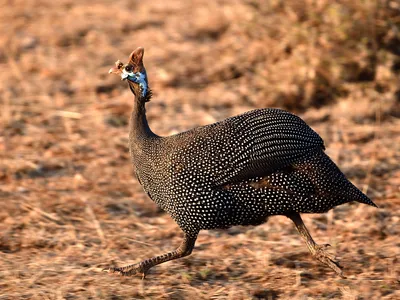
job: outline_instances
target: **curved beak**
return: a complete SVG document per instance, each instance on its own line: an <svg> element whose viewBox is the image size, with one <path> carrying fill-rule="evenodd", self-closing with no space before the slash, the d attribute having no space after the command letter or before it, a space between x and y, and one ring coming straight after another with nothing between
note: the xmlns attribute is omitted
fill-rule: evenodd
<svg viewBox="0 0 400 300"><path fill-rule="evenodd" d="M113 73L113 74L117 74L121 73L120 69L116 67L112 67L112 69L111 67L108 73L110 74Z"/></svg>
<svg viewBox="0 0 400 300"><path fill-rule="evenodd" d="M112 67L109 71L108 73L110 74L114 74L118 75L122 73L123 62L122 64L122 62L118 60L119 61L115 62L115 67Z"/></svg>

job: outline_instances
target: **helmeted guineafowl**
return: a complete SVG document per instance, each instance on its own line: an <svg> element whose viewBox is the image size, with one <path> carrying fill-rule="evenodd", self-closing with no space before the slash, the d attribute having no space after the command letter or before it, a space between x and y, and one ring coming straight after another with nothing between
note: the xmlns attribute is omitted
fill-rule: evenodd
<svg viewBox="0 0 400 300"><path fill-rule="evenodd" d="M136 264L117 268L108 268L107 271L128 275L139 273L146 274L151 267L164 262L189 255L192 251L199 231L205 229L227 228L236 225L255 225L263 223L272 215L285 215L291 219L306 243L312 255L331 268L338 274L342 275L341 267L331 254L327 253L324 246L316 245L300 217L300 213L323 213L338 205L352 201L358 201L372 206L376 206L371 200L346 179L344 175L325 153L323 140L300 118L286 111L279 109L258 109L209 125L166 137L160 137L152 132L146 119L145 104L152 96L143 62L144 48L138 48L130 54L128 65L117 61L115 67L110 69L110 73L119 74L123 80L127 81L135 97L130 124L129 147L137 178L150 198L169 214L177 223L184 233L183 243L174 251L148 259Z"/></svg>

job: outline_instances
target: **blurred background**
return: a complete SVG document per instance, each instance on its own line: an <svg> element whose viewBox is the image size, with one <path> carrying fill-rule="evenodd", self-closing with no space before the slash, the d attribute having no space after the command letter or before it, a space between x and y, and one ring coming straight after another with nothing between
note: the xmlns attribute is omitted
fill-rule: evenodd
<svg viewBox="0 0 400 300"><path fill-rule="evenodd" d="M0 299L231 299L400 299L400 211L400 2L395 0L332 1L328 0L138 1L117 0L83 1L9 0L0 3ZM201 125L205 125L254 108L277 107L288 109L304 118L326 141L327 152L349 178L378 204L379 210L360 204L348 204L338 207L326 214L305 216L305 221L317 243L330 243L344 266L347 279L340 279L313 259L289 220L283 217L272 217L266 224L256 227L237 227L224 231L206 231L201 233L192 256L155 267L144 282L139 277L123 278L101 273L103 266L131 263L174 249L181 241L181 232L173 221L145 196L132 174L127 144L129 118L133 97L126 84L107 72L117 59L126 62L130 52L139 46L146 48L144 60L154 97L147 107L150 126L158 135L169 135Z"/></svg>

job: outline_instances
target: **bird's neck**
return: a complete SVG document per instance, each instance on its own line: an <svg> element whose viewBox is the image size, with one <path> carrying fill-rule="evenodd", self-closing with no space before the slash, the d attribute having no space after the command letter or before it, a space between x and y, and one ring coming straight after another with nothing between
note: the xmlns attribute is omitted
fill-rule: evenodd
<svg viewBox="0 0 400 300"><path fill-rule="evenodd" d="M159 138L156 134L153 133L148 124L147 117L146 119L145 99L142 99L141 96L135 96L135 100L131 116L130 125L130 137L131 151L135 152L134 151L140 148L151 140Z"/></svg>

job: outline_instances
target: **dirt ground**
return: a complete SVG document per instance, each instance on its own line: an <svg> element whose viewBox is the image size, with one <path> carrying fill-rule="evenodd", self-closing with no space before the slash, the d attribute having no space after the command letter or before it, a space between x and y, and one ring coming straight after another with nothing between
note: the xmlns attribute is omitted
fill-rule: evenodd
<svg viewBox="0 0 400 300"><path fill-rule="evenodd" d="M400 5L398 1L257 0L129 1L125 0L79 1L15 0L0 3L0 299L400 299L400 31ZM146 197L132 173L127 145L129 115L133 97L126 84L107 72L117 59L125 61L132 50L139 46L145 47L145 63L154 97L147 107L149 123L158 135L168 135L260 107L282 107L299 114L326 140L327 152L349 178L378 205L379 209L356 203L342 205L325 214L303 216L317 243L329 243L345 269L346 279L342 279L313 259L289 219L279 216L270 218L268 223L255 227L237 227L224 231L205 231L200 233L194 252L189 257L160 265L152 269L146 278L113 276L101 271L105 266L132 263L173 249L181 242L182 234L173 220Z"/></svg>

